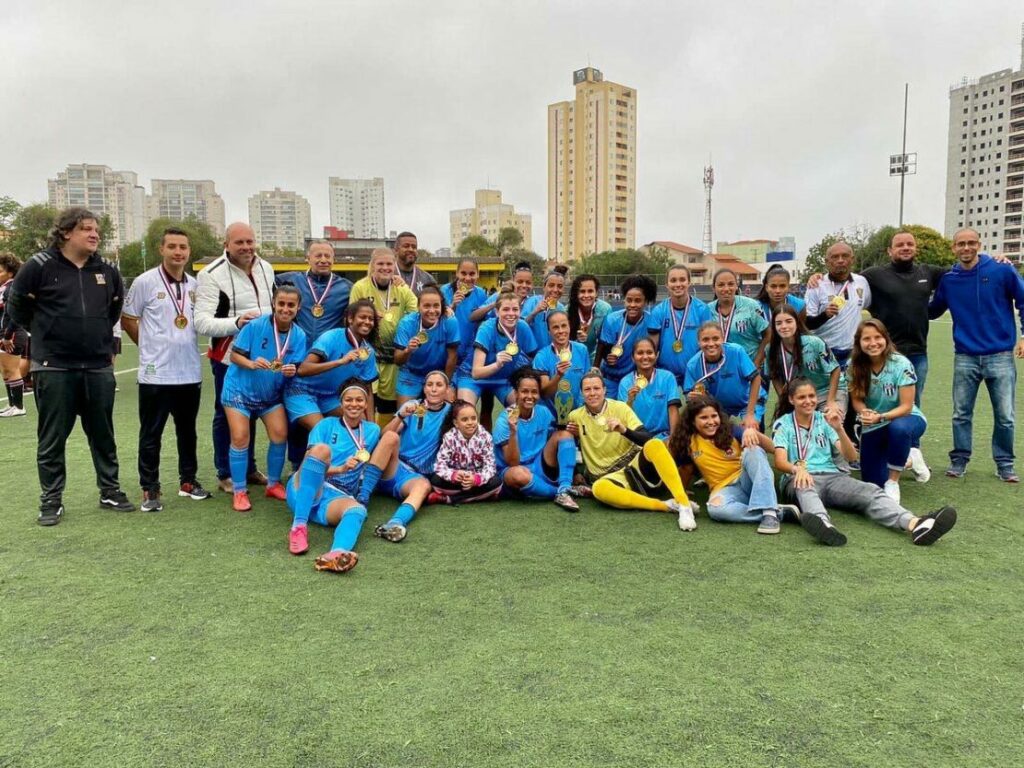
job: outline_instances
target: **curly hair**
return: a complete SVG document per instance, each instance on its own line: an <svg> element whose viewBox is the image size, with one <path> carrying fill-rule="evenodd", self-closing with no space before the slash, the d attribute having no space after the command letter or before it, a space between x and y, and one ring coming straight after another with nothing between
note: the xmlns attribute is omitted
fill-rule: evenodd
<svg viewBox="0 0 1024 768"><path fill-rule="evenodd" d="M718 414L720 422L719 428L711 441L715 446L724 451L730 448L734 439L731 430L731 418L718 400L708 394L692 395L687 401L686 408L667 442L670 453L678 463L690 455L690 446L692 438L699 434L696 424L696 417L707 408L713 408Z"/></svg>
<svg viewBox="0 0 1024 768"><path fill-rule="evenodd" d="M370 299L359 299L349 305L347 312L347 320L346 327L351 327L352 321L360 309L368 308L372 313L373 317L373 325L367 337L367 342L372 346L376 346L379 332L378 327L379 323L375 306Z"/></svg>
<svg viewBox="0 0 1024 768"><path fill-rule="evenodd" d="M652 278L644 274L636 274L628 276L624 279L620 287L621 294L624 299L629 290L634 289L639 289L644 296L646 303L650 304L654 302L657 296L657 285Z"/></svg>

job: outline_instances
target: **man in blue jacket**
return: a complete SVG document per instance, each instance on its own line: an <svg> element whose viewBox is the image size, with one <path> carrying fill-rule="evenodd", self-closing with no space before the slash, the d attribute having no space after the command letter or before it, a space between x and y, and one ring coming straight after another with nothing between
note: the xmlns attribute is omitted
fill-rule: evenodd
<svg viewBox="0 0 1024 768"><path fill-rule="evenodd" d="M1019 340L1012 312L1016 303L1021 332L1024 336L1024 282L1010 264L998 263L986 254L979 254L980 238L975 230L967 228L956 232L953 239L953 249L958 262L941 280L929 306L929 317L934 320L948 309L952 315L955 352L952 429L954 445L946 475L957 479L965 474L972 447L973 410L980 384L984 381L988 389L994 415L992 449L999 479L1016 484L1019 480L1014 468L1014 403L1016 376L1014 357L1024 358L1024 338Z"/></svg>

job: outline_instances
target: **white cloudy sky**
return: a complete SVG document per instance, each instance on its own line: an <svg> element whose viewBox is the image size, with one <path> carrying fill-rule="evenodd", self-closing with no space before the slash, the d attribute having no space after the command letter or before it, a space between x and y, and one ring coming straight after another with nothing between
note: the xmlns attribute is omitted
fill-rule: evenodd
<svg viewBox="0 0 1024 768"><path fill-rule="evenodd" d="M473 190L491 184L519 209L534 214L534 249L546 252L546 104L572 97L571 72L589 62L613 80L638 91L637 244L660 238L700 245L703 213L702 167L711 154L716 171L714 239L796 236L800 252L826 232L849 225L891 223L897 216L899 184L888 177L887 156L900 150L904 82L910 82L909 149L919 153L919 174L909 180L905 219L942 228L949 85L965 77L1020 66L1020 0L864 2L689 2L369 0L123 2L119 0L1 0L0 10L0 191L25 203L46 199L46 179L73 161L137 171L144 186L153 178L213 178L226 201L229 219L245 218L248 195L275 186L298 191L312 203L314 232L328 222L327 176L384 176L388 228L414 230L431 250L448 244L448 210L472 204Z"/></svg>

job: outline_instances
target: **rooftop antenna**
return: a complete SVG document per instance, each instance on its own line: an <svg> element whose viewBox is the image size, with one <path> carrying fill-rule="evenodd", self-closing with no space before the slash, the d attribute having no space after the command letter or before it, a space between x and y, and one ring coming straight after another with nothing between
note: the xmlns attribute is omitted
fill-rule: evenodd
<svg viewBox="0 0 1024 768"><path fill-rule="evenodd" d="M714 184L714 173L712 163L709 155L709 164L704 168L703 181L705 192L705 207L704 224L702 248L704 254L710 254L712 250L712 188Z"/></svg>

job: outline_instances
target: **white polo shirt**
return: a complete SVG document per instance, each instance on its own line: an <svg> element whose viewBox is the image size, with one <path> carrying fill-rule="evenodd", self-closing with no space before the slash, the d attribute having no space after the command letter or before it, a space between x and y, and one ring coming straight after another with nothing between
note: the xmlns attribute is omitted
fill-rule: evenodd
<svg viewBox="0 0 1024 768"><path fill-rule="evenodd" d="M169 385L199 383L202 377L201 360L194 318L194 306L197 284L196 279L186 273L181 283L173 281L160 265L142 274L132 282L123 307L123 314L139 320L139 360L138 383ZM175 321L179 314L179 305L187 321L186 328L176 328Z"/></svg>
<svg viewBox="0 0 1024 768"><path fill-rule="evenodd" d="M825 274L816 288L809 288L805 295L807 316L816 316L822 314L833 299L838 295L842 295L846 301L838 313L813 332L824 341L829 348L839 350L848 350L852 348L855 333L862 319L862 310L868 307L871 301L871 292L866 279L860 274L851 273L846 282L835 283Z"/></svg>

